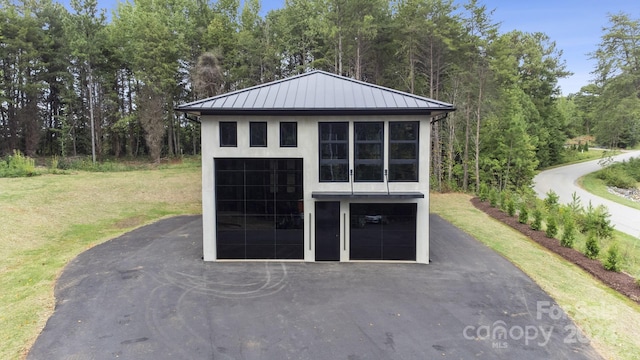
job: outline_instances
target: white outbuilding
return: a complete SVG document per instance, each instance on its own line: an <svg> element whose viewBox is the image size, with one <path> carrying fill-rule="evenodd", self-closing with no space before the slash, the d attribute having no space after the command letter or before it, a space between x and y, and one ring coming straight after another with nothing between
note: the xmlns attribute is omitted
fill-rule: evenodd
<svg viewBox="0 0 640 360"><path fill-rule="evenodd" d="M206 262L227 259L291 259L309 261L341 261L372 260L429 263L429 170L431 124L455 109L453 105L321 71L312 72L178 106L176 110L198 116L201 123L202 156L203 255Z"/></svg>

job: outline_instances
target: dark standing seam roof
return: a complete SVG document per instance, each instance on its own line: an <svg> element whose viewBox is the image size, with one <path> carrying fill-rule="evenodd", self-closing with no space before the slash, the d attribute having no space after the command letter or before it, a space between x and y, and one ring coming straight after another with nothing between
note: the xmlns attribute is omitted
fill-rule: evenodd
<svg viewBox="0 0 640 360"><path fill-rule="evenodd" d="M455 111L455 107L451 104L438 101L321 71L317 70L307 73L185 104L176 107L177 111L198 115L296 115L301 114L318 115L322 114L333 115L348 115L352 114L371 115L428 115L435 116Z"/></svg>

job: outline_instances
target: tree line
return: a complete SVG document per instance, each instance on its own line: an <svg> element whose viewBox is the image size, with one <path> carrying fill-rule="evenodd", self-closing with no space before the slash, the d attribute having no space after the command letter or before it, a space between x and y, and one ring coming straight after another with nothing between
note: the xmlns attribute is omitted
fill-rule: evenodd
<svg viewBox="0 0 640 360"><path fill-rule="evenodd" d="M598 59L599 77L580 92L567 98L560 97L557 80L570 74L554 42L546 34L515 31L501 33L492 10L474 0L459 6L451 0L286 0L284 7L261 15L260 0L208 0L140 0L118 3L108 21L106 10L98 8L96 0L70 0L70 10L50 0L0 0L0 156L19 150L30 156L84 156L95 153L97 158L148 156L157 161L163 156L199 153L199 126L172 110L178 104L318 69L456 104L458 110L433 126L432 183L439 188L477 189L482 182L501 188L529 185L535 169L561 162L564 143L569 136L593 132L612 145L632 145L638 109L638 70L637 54L638 24L623 14L610 17L611 24L594 56ZM611 126L623 122L627 128Z"/></svg>

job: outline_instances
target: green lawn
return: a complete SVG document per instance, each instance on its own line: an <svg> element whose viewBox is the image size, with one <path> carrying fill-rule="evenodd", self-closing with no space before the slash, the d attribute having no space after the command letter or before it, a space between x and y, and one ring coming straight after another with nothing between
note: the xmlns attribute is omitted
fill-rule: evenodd
<svg viewBox="0 0 640 360"><path fill-rule="evenodd" d="M462 194L431 194L431 211L441 216L501 254L525 272L544 290L552 296L586 334L595 348L607 359L637 359L640 352L640 306L604 285L576 266L549 252L520 233L500 223L477 209L469 202L470 196Z"/></svg>
<svg viewBox="0 0 640 360"><path fill-rule="evenodd" d="M620 196L615 195L608 192L607 187L604 181L597 178L595 173L590 173L578 179L578 184L583 188L589 192L593 194L618 203L640 210L640 203L629 200Z"/></svg>
<svg viewBox="0 0 640 360"><path fill-rule="evenodd" d="M191 166L169 166L163 169L110 173L94 173L82 172L63 175L45 175L27 178L0 178L0 252L3 256L0 260L0 281L2 288L0 295L0 359L23 358L53 310L54 303L53 290L55 280L65 265L78 254L91 247L139 226L150 223L166 216L201 213L201 168L196 164Z"/></svg>

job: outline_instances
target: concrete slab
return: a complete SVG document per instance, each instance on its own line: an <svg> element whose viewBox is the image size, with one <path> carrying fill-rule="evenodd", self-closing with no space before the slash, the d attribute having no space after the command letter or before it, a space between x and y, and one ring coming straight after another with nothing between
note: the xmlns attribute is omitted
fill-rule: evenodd
<svg viewBox="0 0 640 360"><path fill-rule="evenodd" d="M61 276L56 288L56 310L28 355L28 359L340 359L431 359L435 358L524 359L558 358L569 359L601 359L579 330L541 289L519 270L494 252L440 218L431 215L431 264L259 262L206 263L202 261L202 220L199 216L171 218L131 232L87 251L71 262Z"/></svg>

